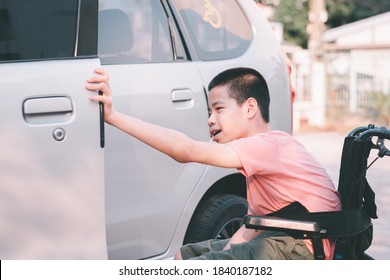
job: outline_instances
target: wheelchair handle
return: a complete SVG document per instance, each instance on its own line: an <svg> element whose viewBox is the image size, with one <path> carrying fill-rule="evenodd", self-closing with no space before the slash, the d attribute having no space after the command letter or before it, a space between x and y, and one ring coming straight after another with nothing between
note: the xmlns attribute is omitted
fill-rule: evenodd
<svg viewBox="0 0 390 280"><path fill-rule="evenodd" d="M373 127L373 128L366 127L366 129L364 132L362 129L358 132L362 132L360 134L356 136L356 140L358 141L362 141L374 136L376 136L381 139L385 139L390 140L390 129L385 128L387 127L381 126L383 127L377 128Z"/></svg>
<svg viewBox="0 0 390 280"><path fill-rule="evenodd" d="M385 139L390 140L390 129L387 128L383 126L379 128L376 128L375 125L371 124L370 125L363 127L359 127L350 132L348 136L351 137L356 137L354 141L363 141L375 136L379 138L378 139L376 145L373 144L375 148L379 150L378 155L379 157L390 156L390 152L385 145L384 141Z"/></svg>

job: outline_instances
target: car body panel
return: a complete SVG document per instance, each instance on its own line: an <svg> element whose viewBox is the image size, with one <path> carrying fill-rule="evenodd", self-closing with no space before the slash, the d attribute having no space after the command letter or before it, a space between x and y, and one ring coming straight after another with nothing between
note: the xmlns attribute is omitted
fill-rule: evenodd
<svg viewBox="0 0 390 280"><path fill-rule="evenodd" d="M100 66L98 58L81 60L49 61L0 64L0 84L2 101L0 105L0 148L0 259L52 259L85 258L98 259L107 258L105 229L104 178L104 153L99 144L99 117L98 106L87 99L88 92L84 89L85 77L91 75L91 70ZM56 129L62 129L66 137L61 141L55 140L53 134Z"/></svg>
<svg viewBox="0 0 390 280"><path fill-rule="evenodd" d="M176 227L172 227L167 225L176 225L187 200L206 167L195 163L181 164L114 128L108 128L107 145L105 149L106 155L106 171L107 229L109 254L110 258L141 258L157 255L166 251ZM114 94L114 103L118 110L150 122L180 131L197 140L210 141L207 123L208 114L205 105L205 94L196 67L191 63L182 63L103 66L110 75L110 81Z"/></svg>
<svg viewBox="0 0 390 280"><path fill-rule="evenodd" d="M151 0L139 1L99 0L99 25L95 22L97 13L81 20L85 28L78 43L84 43L83 54L95 55L100 58L40 59L30 62L0 63L0 94L3 100L0 106L0 193L0 259L126 259L171 258L182 244L189 224L201 201L222 181L231 176L242 176L237 170L220 168L193 163L181 164L113 127L105 124L105 147L100 149L99 105L88 100L84 84L95 68L102 67L110 76L114 105L119 111L153 123L180 131L199 141L211 141L208 125L207 85L215 75L228 68L242 66L255 68L263 74L269 84L271 96L271 127L291 133L291 104L288 81L282 53L269 25L253 1L239 0L205 0L197 2L188 0ZM232 17L232 9L238 8L245 20L245 36L219 28L216 10L222 13L225 5L230 8L221 15ZM202 25L199 30L191 29L181 15L178 8L183 3L199 12L189 14ZM91 4L97 11L97 0L79 2L83 16ZM230 180L225 188L217 191L226 192L235 187L245 193L245 180L238 186L229 186ZM201 36L206 44L205 51L193 36ZM99 28L99 38L95 43L94 34L85 31ZM61 11L53 15L69 15L67 11ZM214 57L213 46L218 46L218 54ZM117 28L116 23L123 23L123 28Z"/></svg>

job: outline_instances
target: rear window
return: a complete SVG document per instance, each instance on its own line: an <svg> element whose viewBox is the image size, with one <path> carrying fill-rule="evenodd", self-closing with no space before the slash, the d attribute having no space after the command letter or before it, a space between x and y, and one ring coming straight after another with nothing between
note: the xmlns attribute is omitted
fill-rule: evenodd
<svg viewBox="0 0 390 280"><path fill-rule="evenodd" d="M202 1L186 0L173 0L174 5L179 12L185 24L200 59L203 60L215 60L233 58L240 56L247 50L253 38L252 28L248 20L236 0L206 0Z"/></svg>
<svg viewBox="0 0 390 280"><path fill-rule="evenodd" d="M174 26L170 27L166 12L163 7L160 1L152 0L129 0L125 1L119 0L101 0L99 3L99 25L98 54L103 64L151 63L171 62L175 60L173 49L174 45L178 52L178 60L184 58L182 45L177 40L173 45L172 40L180 36L175 36L176 30Z"/></svg>
<svg viewBox="0 0 390 280"><path fill-rule="evenodd" d="M78 18L78 14L79 6L89 8L89 15L93 14L93 9L94 4L97 0L25 0L0 0L0 61L29 60L34 60L64 58L68 58L77 56L78 43L78 25L81 21ZM94 42L93 30L89 29L88 37L92 40L81 40L83 45L81 47L84 55L96 54L96 42Z"/></svg>

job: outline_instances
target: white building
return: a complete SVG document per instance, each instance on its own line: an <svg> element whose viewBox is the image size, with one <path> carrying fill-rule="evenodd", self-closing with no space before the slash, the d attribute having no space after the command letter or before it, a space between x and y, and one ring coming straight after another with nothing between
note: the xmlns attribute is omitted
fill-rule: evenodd
<svg viewBox="0 0 390 280"><path fill-rule="evenodd" d="M388 12L351 23L335 28L326 30L323 34L323 42L331 46L340 47L351 49L364 48L381 47L390 48L390 12Z"/></svg>
<svg viewBox="0 0 390 280"><path fill-rule="evenodd" d="M294 106L295 119L294 124L296 129L303 123L320 126L324 124L325 116L338 116L342 114L379 114L375 100L377 94L390 95L390 12L378 15L325 31L322 36L322 46L324 50L323 63L323 77L308 78L313 72L310 67L309 55L300 53L294 54L294 57L305 57L306 63L297 63L297 82L318 80L320 85L325 85L325 89L318 88L316 83L312 83L311 89L297 87L297 97ZM303 69L300 76L299 68ZM321 76L320 72L315 74Z"/></svg>

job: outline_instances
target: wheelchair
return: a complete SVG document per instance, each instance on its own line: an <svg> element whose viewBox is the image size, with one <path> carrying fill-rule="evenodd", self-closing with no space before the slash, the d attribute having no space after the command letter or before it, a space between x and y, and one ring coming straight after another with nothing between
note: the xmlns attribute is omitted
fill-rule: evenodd
<svg viewBox="0 0 390 280"><path fill-rule="evenodd" d="M377 207L375 203L375 195L366 178L367 169L378 159L390 155L390 151L385 146L385 140L390 140L390 129L369 124L370 125L355 128L345 138L341 158L338 187L341 199L342 211L316 212L308 213L298 201L276 212L265 216L245 216L243 222L247 228L258 230L270 230L283 232L295 238L312 240L315 259L325 259L324 249L322 243L322 239L337 239L334 259L363 260L374 259L365 252L371 245L373 237L373 229L372 220L377 218ZM368 158L372 149L378 150L378 157L368 166Z"/></svg>

